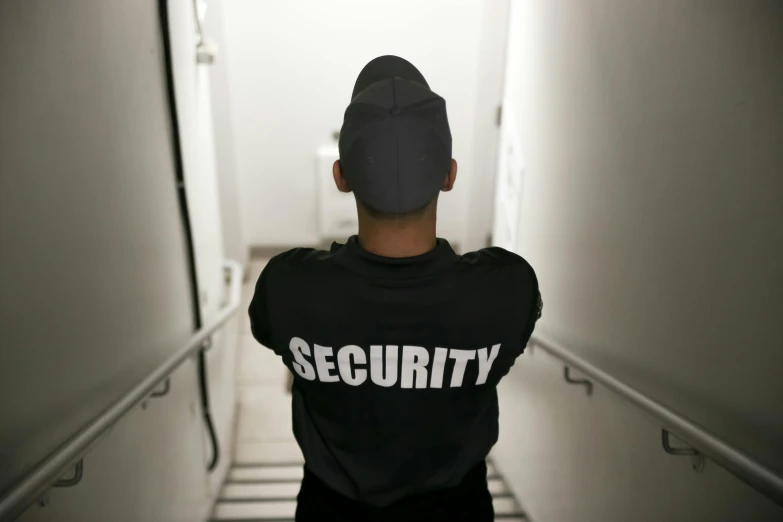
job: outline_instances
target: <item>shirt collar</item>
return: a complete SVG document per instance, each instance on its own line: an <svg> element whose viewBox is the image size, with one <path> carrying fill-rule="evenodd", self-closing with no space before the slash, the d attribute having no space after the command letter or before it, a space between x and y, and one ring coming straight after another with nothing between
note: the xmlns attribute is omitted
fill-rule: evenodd
<svg viewBox="0 0 783 522"><path fill-rule="evenodd" d="M364 249L358 241L358 236L354 235L350 237L345 244L333 243L330 251L336 261L351 270L372 277L393 278L398 277L405 278L426 276L435 273L456 262L459 257L454 251L448 241L439 237L436 241L436 246L428 252L418 256L399 258L384 257L372 253Z"/></svg>

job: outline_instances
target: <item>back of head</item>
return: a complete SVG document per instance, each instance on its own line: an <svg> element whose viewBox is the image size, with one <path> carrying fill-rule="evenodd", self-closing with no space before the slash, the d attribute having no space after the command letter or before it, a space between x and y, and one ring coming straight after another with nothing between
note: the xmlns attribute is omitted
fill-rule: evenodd
<svg viewBox="0 0 783 522"><path fill-rule="evenodd" d="M383 56L370 61L359 74L354 87L351 101L345 112L339 143L341 173L356 197L361 214L377 220L398 222L402 220L413 219L434 211L434 203L452 168L452 143L444 99L433 92L421 73L410 62L395 56Z"/></svg>

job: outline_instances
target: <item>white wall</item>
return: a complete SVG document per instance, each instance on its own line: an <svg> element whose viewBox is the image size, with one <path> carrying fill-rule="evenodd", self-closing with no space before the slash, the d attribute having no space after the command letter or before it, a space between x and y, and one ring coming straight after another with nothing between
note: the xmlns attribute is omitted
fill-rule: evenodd
<svg viewBox="0 0 783 522"><path fill-rule="evenodd" d="M4 276L0 302L4 348L0 353L0 467L0 487L3 491L66 439L135 384L190 337L194 328L188 256L179 205L157 0L123 3L83 0L71 2L0 2L0 152L0 267ZM52 490L48 507L32 506L20 519L26 521L189 522L206 519L230 457L233 422L233 349L238 339L237 320L217 337L209 356L212 409L223 448L223 466L211 477L206 472L209 451L199 402L197 365L190 359L172 374L170 393L130 412L90 449L84 460L84 478L78 487ZM175 78L189 208L195 244L198 282L204 319L212 317L223 298L222 248L210 130L208 82L194 62L194 27L191 0L172 0L170 9Z"/></svg>
<svg viewBox="0 0 783 522"><path fill-rule="evenodd" d="M481 40L479 51L478 69L476 76L478 80L474 128L475 134L474 163L470 191L467 200L467 219L464 229L464 251L471 251L487 246L487 241L492 232L499 135L498 108L502 103L504 83L509 16L509 0L491 0L483 3Z"/></svg>
<svg viewBox="0 0 783 522"><path fill-rule="evenodd" d="M247 244L244 239L241 223L238 182L236 169L235 148L231 115L232 100L229 88L225 51L225 26L223 12L225 0L210 0L207 5L204 27L205 36L215 44L217 51L216 61L209 67L209 77L215 151L215 159L219 189L223 247L226 256L245 264L248 256Z"/></svg>
<svg viewBox="0 0 783 522"><path fill-rule="evenodd" d="M220 191L231 187L219 186L213 120L210 66L195 61L196 20L192 0L169 0L175 95L177 105L187 201L191 227L202 322L206 323L216 316L225 300L225 285L223 268L224 254L221 220ZM207 375L210 387L210 408L222 455L219 465L209 477L210 483L209 496L214 497L218 492L231 460L234 429L235 406L234 379L238 334L228 331L213 338L214 348L207 353ZM205 457L211 458L211 448L205 448Z"/></svg>
<svg viewBox="0 0 783 522"><path fill-rule="evenodd" d="M498 7L479 0L449 1L384 0L369 2L357 0L301 0L289 2L259 2L252 0L225 1L226 55L231 94L244 234L250 245L292 245L317 243L315 157L317 147L333 144L331 133L339 129L357 74L369 60L383 54L397 54L410 60L422 71L433 89L446 98L453 137L454 156L461 166L456 190L442 198L439 233L465 245L465 227L468 223L469 205L476 175L493 177L484 156L477 162L477 141L482 130L475 123L483 118L491 123L499 98L499 89L488 88L488 95L498 98L482 105L477 102L482 82L499 85L500 68L480 63L482 50L502 47L493 41L482 47L482 31L502 32L506 21L485 11L498 12ZM477 115L478 107L487 114Z"/></svg>
<svg viewBox="0 0 783 522"><path fill-rule="evenodd" d="M516 74L517 123L526 164L518 248L538 271L545 310L540 328L632 384L697 421L779 471L783 471L783 419L780 340L783 336L783 103L783 30L783 3L772 1L735 2L731 0L662 2L533 0L514 3L514 59L509 76ZM561 367L540 351L522 359L503 386L502 439L496 454L535 521L766 521L783 519L783 510L712 463L702 474L692 473L688 460L663 454L656 425L600 388L592 399L562 382Z"/></svg>

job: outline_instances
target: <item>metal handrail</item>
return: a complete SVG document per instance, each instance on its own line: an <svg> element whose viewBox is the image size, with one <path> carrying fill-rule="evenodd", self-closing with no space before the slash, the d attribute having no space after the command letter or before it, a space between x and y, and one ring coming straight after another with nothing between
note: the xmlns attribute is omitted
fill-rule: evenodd
<svg viewBox="0 0 783 522"><path fill-rule="evenodd" d="M655 400L604 371L555 342L535 333L528 343L534 345L614 392L657 420L663 429L671 432L690 446L728 471L779 505L783 505L783 476L727 442L694 421Z"/></svg>
<svg viewBox="0 0 783 522"><path fill-rule="evenodd" d="M165 380L187 359L201 349L215 331L224 325L239 307L241 287L241 265L235 261L225 260L224 267L230 274L231 283L228 301L215 317L194 334L184 346L179 349L136 385L87 424L76 434L41 461L24 477L0 496L0 520L10 520L19 515L40 496L53 485L64 472L81 460L91 444L105 433L132 409L147 398L161 382Z"/></svg>

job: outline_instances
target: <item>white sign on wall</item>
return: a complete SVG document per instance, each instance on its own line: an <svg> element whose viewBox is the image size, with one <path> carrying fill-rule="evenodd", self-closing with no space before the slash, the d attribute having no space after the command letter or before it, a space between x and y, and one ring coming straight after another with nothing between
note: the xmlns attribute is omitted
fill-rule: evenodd
<svg viewBox="0 0 783 522"><path fill-rule="evenodd" d="M506 116L502 118L500 133L498 159L498 169L496 179L495 210L493 229L493 244L515 253L517 246L520 209L525 166L520 143L513 116L514 112L505 102L503 109Z"/></svg>

